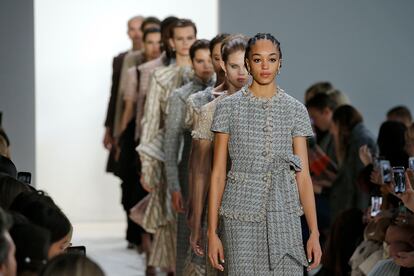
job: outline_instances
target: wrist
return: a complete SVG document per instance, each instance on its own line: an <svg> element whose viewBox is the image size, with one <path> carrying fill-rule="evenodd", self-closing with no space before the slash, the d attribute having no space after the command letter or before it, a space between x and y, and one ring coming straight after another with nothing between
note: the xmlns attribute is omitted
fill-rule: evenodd
<svg viewBox="0 0 414 276"><path fill-rule="evenodd" d="M216 230L217 229L208 229L207 232L207 237L210 238L217 235Z"/></svg>
<svg viewBox="0 0 414 276"><path fill-rule="evenodd" d="M309 232L310 236L317 237L321 236L320 235L318 229L314 229L316 230L310 230Z"/></svg>

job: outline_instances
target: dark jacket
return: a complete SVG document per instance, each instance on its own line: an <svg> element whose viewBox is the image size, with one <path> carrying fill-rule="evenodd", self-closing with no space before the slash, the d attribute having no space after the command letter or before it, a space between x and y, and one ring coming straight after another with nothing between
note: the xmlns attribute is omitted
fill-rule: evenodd
<svg viewBox="0 0 414 276"><path fill-rule="evenodd" d="M363 145L367 145L375 154L377 151L377 146L374 138L371 132L362 123L358 123L352 130L345 157L340 167L336 178L329 193L331 213L331 222L342 211L355 207L361 209L361 210L369 206L369 194L358 188L357 183L357 179L359 174L364 167L364 166L359 157L359 148Z"/></svg>
<svg viewBox="0 0 414 276"><path fill-rule="evenodd" d="M106 118L105 121L105 127L109 128L111 135L113 135L116 106L116 102L118 94L119 85L121 72L122 67L124 58L127 52L124 52L115 57L114 56L112 67L112 81L110 93L110 97L108 105ZM116 162L114 158L115 153L112 150L109 155L106 170L108 172L116 172Z"/></svg>

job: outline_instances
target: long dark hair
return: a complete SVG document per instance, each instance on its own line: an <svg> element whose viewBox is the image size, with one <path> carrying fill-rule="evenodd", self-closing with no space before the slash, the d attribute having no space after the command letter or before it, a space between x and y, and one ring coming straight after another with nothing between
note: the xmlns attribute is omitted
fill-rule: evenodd
<svg viewBox="0 0 414 276"><path fill-rule="evenodd" d="M350 105L344 105L339 107L334 111L332 119L338 129L339 140L337 144L338 148L337 150L339 155L338 157L338 161L342 161L345 157L347 153L347 149L349 145L351 133L355 126L360 123L363 122L363 118L361 114L357 109Z"/></svg>
<svg viewBox="0 0 414 276"><path fill-rule="evenodd" d="M40 191L36 192L26 192L19 194L10 206L10 210L18 212L25 216L29 221L50 231L51 235L51 243L57 242L69 234L72 229L72 226L69 220L66 216L54 202L52 199L43 192Z"/></svg>
<svg viewBox="0 0 414 276"><path fill-rule="evenodd" d="M350 258L358 245L362 241L364 228L362 211L356 208L354 208L342 212L335 220L331 228L331 230L322 258L323 269L324 275L347 276L351 269L348 263Z"/></svg>
<svg viewBox="0 0 414 276"><path fill-rule="evenodd" d="M408 155L405 151L405 134L407 130L406 126L403 123L394 121L387 121L382 124L379 132L377 142L381 156L390 161L392 166L402 166L407 167Z"/></svg>

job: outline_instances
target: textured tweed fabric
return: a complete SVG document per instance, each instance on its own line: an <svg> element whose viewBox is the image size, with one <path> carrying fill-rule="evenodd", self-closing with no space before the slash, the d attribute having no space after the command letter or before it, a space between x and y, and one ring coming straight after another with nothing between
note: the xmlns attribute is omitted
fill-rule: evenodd
<svg viewBox="0 0 414 276"><path fill-rule="evenodd" d="M181 191L185 203L188 198L189 161L191 148L191 137L189 129L186 128L185 123L186 110L187 108L186 102L189 96L203 90L208 86L213 85L214 81L213 79L205 83L197 77L194 77L192 81L185 85L173 91L168 99L168 110L165 125L164 152L165 152L165 169L168 186L170 191ZM189 275L190 272L185 271L185 261L189 252L189 240L190 232L185 214L178 213L177 236L177 247L176 270L176 275ZM193 271L190 273L195 273L199 270L193 270L191 266L186 266ZM201 265L203 258L199 257L199 262Z"/></svg>
<svg viewBox="0 0 414 276"><path fill-rule="evenodd" d="M229 275L297 275L301 275L303 267L307 265L301 234L301 228L299 218L302 213L295 176L295 171L301 171L301 163L299 157L294 155L292 145L293 137L301 136L305 137L313 135L309 117L306 108L298 101L285 93L282 89L278 88L274 96L268 99L254 97L248 88L244 87L238 92L219 101L215 113L211 130L215 132L228 133L230 137L229 142L229 154L232 164L224 191L220 213L223 217L223 243L225 247L227 271Z"/></svg>

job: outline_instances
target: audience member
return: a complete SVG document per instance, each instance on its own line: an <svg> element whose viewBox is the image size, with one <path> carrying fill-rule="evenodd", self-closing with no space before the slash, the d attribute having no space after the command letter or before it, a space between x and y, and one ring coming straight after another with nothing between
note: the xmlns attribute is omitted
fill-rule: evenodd
<svg viewBox="0 0 414 276"><path fill-rule="evenodd" d="M315 138L317 139L317 143L321 148L329 157L332 161L336 162L336 158L335 145L333 137L329 132L330 129L333 123L332 117L337 104L331 97L323 93L321 93L316 95L309 100L306 105L307 109L315 127L319 130L319 135Z"/></svg>
<svg viewBox="0 0 414 276"><path fill-rule="evenodd" d="M17 178L17 171L16 167L12 161L8 158L0 155L0 174L4 175L8 175L14 178Z"/></svg>
<svg viewBox="0 0 414 276"><path fill-rule="evenodd" d="M410 110L405 106L402 105L394 107L387 112L387 121L395 121L403 123L406 127L410 127L413 122L412 121L412 116Z"/></svg>
<svg viewBox="0 0 414 276"><path fill-rule="evenodd" d="M30 192L31 190L28 186L28 185L23 183L12 177L7 175L0 175L0 205L4 210L8 210L11 204L18 195L23 192Z"/></svg>
<svg viewBox="0 0 414 276"><path fill-rule="evenodd" d="M351 268L348 263L355 249L362 240L364 228L363 219L363 214L361 210L354 208L340 213L336 218L332 226L331 230L322 259L322 269L315 275L322 276L329 276L333 275L338 276L344 276L349 275Z"/></svg>
<svg viewBox="0 0 414 276"><path fill-rule="evenodd" d="M23 223L16 223L16 220L10 231L10 234L15 244L16 250L17 272L18 276L38 276L41 270L47 262L48 256L48 252L50 245L50 233L45 229L30 223L27 221Z"/></svg>
<svg viewBox="0 0 414 276"><path fill-rule="evenodd" d="M333 123L331 128L331 132L334 138L336 152L339 168L337 176L332 185L330 192L330 198L331 218L335 217L342 211L354 207L360 208L362 210L368 206L369 200L369 195L358 189L356 184L358 175L364 167L359 157L359 150L362 145L367 145L375 155L377 151L377 147L373 136L363 123L363 118L359 111L349 105L344 105L337 108L333 115Z"/></svg>
<svg viewBox="0 0 414 276"><path fill-rule="evenodd" d="M48 257L51 258L64 252L69 247L72 236L72 225L65 215L53 201L50 197L41 192L34 193L32 192L25 192L18 195L11 205L9 209L20 213L29 219L29 221L50 231L51 237L51 245L48 252Z"/></svg>
<svg viewBox="0 0 414 276"><path fill-rule="evenodd" d="M105 275L101 268L93 261L87 257L79 254L63 254L52 258L41 273L40 276L95 276L103 276Z"/></svg>
<svg viewBox="0 0 414 276"><path fill-rule="evenodd" d="M0 275L5 276L15 276L16 274L15 245L11 237L10 238L9 230L11 223L9 216L0 208Z"/></svg>

